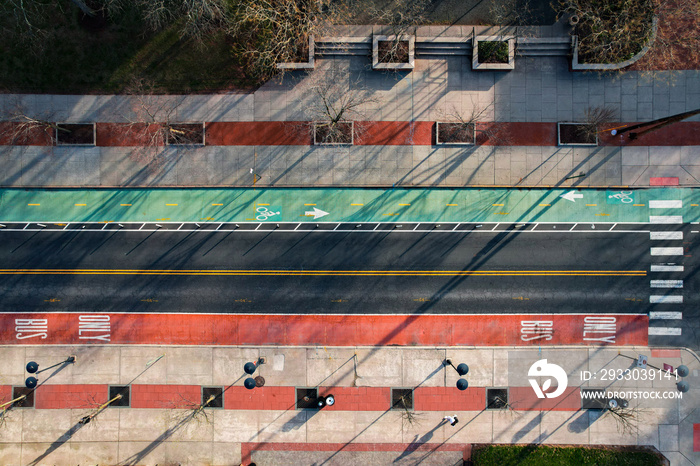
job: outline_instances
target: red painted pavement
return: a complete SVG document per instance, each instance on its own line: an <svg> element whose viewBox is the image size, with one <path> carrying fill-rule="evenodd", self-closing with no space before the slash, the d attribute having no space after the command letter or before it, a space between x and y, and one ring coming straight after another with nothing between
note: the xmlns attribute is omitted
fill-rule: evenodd
<svg viewBox="0 0 700 466"><path fill-rule="evenodd" d="M650 186L679 186L679 177L650 177Z"/></svg>
<svg viewBox="0 0 700 466"><path fill-rule="evenodd" d="M677 122L672 124L639 136L633 140L629 140L629 132L612 136L608 130L598 132L600 145L629 146L677 146L700 145L700 122ZM632 126L637 122L629 122L627 123L615 124L615 127ZM645 131L644 127L635 130L638 132Z"/></svg>
<svg viewBox="0 0 700 466"><path fill-rule="evenodd" d="M80 384L72 385L58 384L54 385L50 384L46 384L36 388L34 395L34 405L36 409L82 409L95 408L108 401L108 386L97 384Z"/></svg>
<svg viewBox="0 0 700 466"><path fill-rule="evenodd" d="M417 387L414 391L414 410L419 411L481 411L486 407L485 388L481 387L470 387L463 391L457 390L453 387Z"/></svg>
<svg viewBox="0 0 700 466"><path fill-rule="evenodd" d="M318 392L319 396L325 396L332 394L337 402L334 405L323 408L324 410L335 411L385 411L391 408L391 387L319 387Z"/></svg>
<svg viewBox="0 0 700 466"><path fill-rule="evenodd" d="M308 122L294 122L271 121L269 122L211 122L206 124L206 145L312 145L312 135Z"/></svg>
<svg viewBox="0 0 700 466"><path fill-rule="evenodd" d="M36 409L83 409L94 408L108 401L108 384L44 384L36 388L34 395ZM131 384L130 407L142 409L187 409L199 406L202 398L201 385L157 384ZM486 405L486 387L470 387L462 392L453 387L416 387L413 394L413 410L418 411L482 411ZM242 386L224 386L223 407L228 410L257 410L284 411L296 409L295 387L285 386L263 386L250 391ZM323 411L352 411L383 412L391 409L391 387L319 387L318 392L320 396L334 395L336 404L324 407ZM509 387L509 399L512 409L524 411L577 411L582 407L579 388L568 388L563 396L553 399L538 399L531 387ZM0 385L0 400L9 401L12 393L12 385Z"/></svg>
<svg viewBox="0 0 700 466"><path fill-rule="evenodd" d="M575 315L569 314L551 315L295 315L205 314L133 314L121 313L99 314L53 313L1 313L0 318L0 344L146 344L187 345L378 346L523 346L580 344L587 345L648 345L648 317L644 315L618 314Z"/></svg>
<svg viewBox="0 0 700 466"><path fill-rule="evenodd" d="M353 452L406 452L463 451L463 459L469 459L471 452L471 445L467 444L447 443L413 443L409 444L393 443L284 443L280 442L268 443L257 443L241 442L241 458L242 464L248 464L252 462L252 453L256 451L304 451Z"/></svg>
<svg viewBox="0 0 700 466"><path fill-rule="evenodd" d="M658 358L681 358L681 350L658 349L653 349L650 351L651 357Z"/></svg>
<svg viewBox="0 0 700 466"><path fill-rule="evenodd" d="M355 145L431 145L434 141L434 122L378 121L373 122L369 121L363 121L361 122L355 122Z"/></svg>
<svg viewBox="0 0 700 466"><path fill-rule="evenodd" d="M309 122L295 121L259 121L255 122L206 122L206 145L311 145L312 139ZM433 145L435 141L435 122L429 121L410 122L406 121L357 121L355 125L355 145ZM553 122L477 122L477 145L552 146L557 145L557 124ZM700 122L678 122L630 140L628 133L611 137L607 129L599 132L600 145L629 146L677 146L700 145ZM159 125L152 125L150 130L146 125L132 125L121 123L96 123L96 146L136 146L145 144L150 131L157 129ZM25 138L14 141L14 145L53 145L51 134L40 128L34 128ZM0 121L0 134L12 123ZM7 145L12 142L6 137L0 139L0 145ZM616 127L635 124L635 122L616 124Z"/></svg>
<svg viewBox="0 0 700 466"><path fill-rule="evenodd" d="M277 387L269 386L259 387L252 390L247 389L241 386L227 388L224 394L224 409L287 410L295 409L295 391L294 387Z"/></svg>
<svg viewBox="0 0 700 466"><path fill-rule="evenodd" d="M693 424L693 451L696 452L700 452L700 424Z"/></svg>
<svg viewBox="0 0 700 466"><path fill-rule="evenodd" d="M568 387L563 394L555 398L547 398L541 399L536 396L532 387L510 387L509 392L509 403L514 410L523 411L578 411L581 407L581 400L580 389L577 387Z"/></svg>
<svg viewBox="0 0 700 466"><path fill-rule="evenodd" d="M130 405L133 408L154 408L183 409L195 407L200 405L202 397L200 385L149 385L131 384Z"/></svg>

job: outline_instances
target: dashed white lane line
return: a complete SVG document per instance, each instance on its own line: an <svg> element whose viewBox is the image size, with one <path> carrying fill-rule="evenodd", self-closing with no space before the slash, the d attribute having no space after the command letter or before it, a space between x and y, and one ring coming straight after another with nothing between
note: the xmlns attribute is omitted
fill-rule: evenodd
<svg viewBox="0 0 700 466"><path fill-rule="evenodd" d="M661 327L649 327L649 335L662 336L681 336L681 328Z"/></svg>
<svg viewBox="0 0 700 466"><path fill-rule="evenodd" d="M682 200L650 200L648 204L649 204L649 208L682 208Z"/></svg>
<svg viewBox="0 0 700 466"><path fill-rule="evenodd" d="M682 224L683 220L682 216L649 216L650 223L655 224Z"/></svg>
<svg viewBox="0 0 700 466"><path fill-rule="evenodd" d="M664 312L652 311L648 314L650 319L673 320L682 320L682 312Z"/></svg>
<svg viewBox="0 0 700 466"><path fill-rule="evenodd" d="M683 303L683 295L650 295L650 304L674 304Z"/></svg>
<svg viewBox="0 0 700 466"><path fill-rule="evenodd" d="M683 247L652 247L650 250L652 256L666 256L677 255L681 256L684 254Z"/></svg>
<svg viewBox="0 0 700 466"><path fill-rule="evenodd" d="M683 288L683 280L650 280L650 288Z"/></svg>
<svg viewBox="0 0 700 466"><path fill-rule="evenodd" d="M650 234L650 240L683 240L683 231L660 232L652 231Z"/></svg>
<svg viewBox="0 0 700 466"><path fill-rule="evenodd" d="M650 271L653 272L683 272L685 267L681 265L663 264L652 264Z"/></svg>

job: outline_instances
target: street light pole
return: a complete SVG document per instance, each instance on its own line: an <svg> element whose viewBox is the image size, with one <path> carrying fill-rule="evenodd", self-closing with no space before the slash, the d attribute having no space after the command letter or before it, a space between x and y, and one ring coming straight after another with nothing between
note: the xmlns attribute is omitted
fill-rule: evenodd
<svg viewBox="0 0 700 466"><path fill-rule="evenodd" d="M616 128L611 130L611 136L619 135L632 130L652 125L651 127L639 132L630 133L630 139L633 140L642 135L669 125L676 122L680 121L695 115L700 114L700 109L690 111L646 122L633 125L619 129Z"/></svg>

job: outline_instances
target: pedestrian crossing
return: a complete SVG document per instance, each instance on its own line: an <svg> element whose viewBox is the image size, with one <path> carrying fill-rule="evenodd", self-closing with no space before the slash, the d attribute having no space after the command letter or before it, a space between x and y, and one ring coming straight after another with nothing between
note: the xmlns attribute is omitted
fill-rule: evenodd
<svg viewBox="0 0 700 466"><path fill-rule="evenodd" d="M650 326L649 331L649 336L667 337L680 336L682 332L682 312L676 309L683 305L683 280L667 276L674 273L681 274L685 271L682 263L684 255L683 239L684 231L654 231L655 224L660 229L666 229L670 226L677 225L681 227L683 223L683 215L653 215L655 209L664 209L672 214L674 209L682 209L683 205L682 200L649 200L648 205L651 210L649 217L651 228L650 234L652 263L650 267L650 273L663 273L664 279L656 279L653 274L650 283L650 292L649 303L662 310L649 311ZM662 246L654 246L655 241L674 242L680 242L680 244L666 244ZM664 260L668 262L655 262Z"/></svg>

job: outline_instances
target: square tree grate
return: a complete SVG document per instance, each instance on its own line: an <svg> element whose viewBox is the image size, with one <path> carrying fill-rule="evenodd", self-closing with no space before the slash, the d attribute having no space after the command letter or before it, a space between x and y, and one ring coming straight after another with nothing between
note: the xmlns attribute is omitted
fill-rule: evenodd
<svg viewBox="0 0 700 466"><path fill-rule="evenodd" d="M486 392L487 400L487 404L486 409L490 409L494 410L499 409L506 409L508 405L508 388L487 388Z"/></svg>
<svg viewBox="0 0 700 466"><path fill-rule="evenodd" d="M26 395L25 399L13 403L12 407L23 408L27 408L34 407L34 389L30 389L26 387L13 387L13 394L12 399L15 399L24 395Z"/></svg>
<svg viewBox="0 0 700 466"><path fill-rule="evenodd" d="M215 398L205 406L212 408L223 408L223 391L222 387L202 387L202 404L205 404L212 394Z"/></svg>
<svg viewBox="0 0 700 466"><path fill-rule="evenodd" d="M111 400L121 393L122 398L111 403L110 403L109 407L130 407L130 386L109 386L109 400Z"/></svg>
<svg viewBox="0 0 700 466"><path fill-rule="evenodd" d="M391 397L392 395L392 410L413 410L413 390L409 388L410 389L398 388L392 388Z"/></svg>
<svg viewBox="0 0 700 466"><path fill-rule="evenodd" d="M318 409L317 402L317 388L296 388L296 409Z"/></svg>

